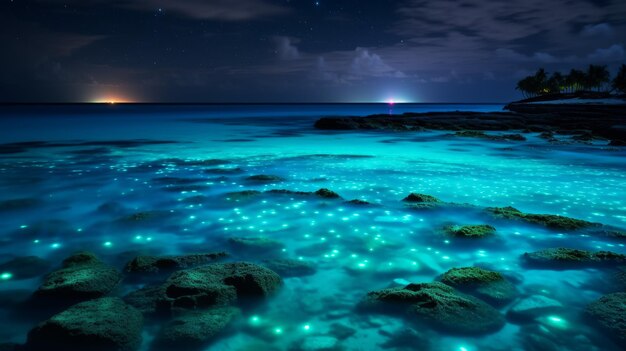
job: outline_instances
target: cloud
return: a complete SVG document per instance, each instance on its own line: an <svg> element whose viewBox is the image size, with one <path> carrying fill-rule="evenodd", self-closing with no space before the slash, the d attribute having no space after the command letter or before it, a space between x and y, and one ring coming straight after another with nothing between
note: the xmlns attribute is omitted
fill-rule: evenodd
<svg viewBox="0 0 626 351"><path fill-rule="evenodd" d="M625 55L625 51L622 45L615 44L605 49L597 49L592 53L587 56L590 60L606 62L617 61L624 59Z"/></svg>
<svg viewBox="0 0 626 351"><path fill-rule="evenodd" d="M276 45L276 52L281 60L295 60L300 58L300 53L298 49L294 44L298 43L298 40L292 38L279 36L274 38Z"/></svg>
<svg viewBox="0 0 626 351"><path fill-rule="evenodd" d="M601 24L590 25L586 25L581 32L582 37L592 37L599 36L603 37L605 36L609 36L613 34L613 30L611 26L609 24L605 23L599 23Z"/></svg>
<svg viewBox="0 0 626 351"><path fill-rule="evenodd" d="M354 51L356 52L351 64L350 73L355 76L360 77L368 76L371 77L388 77L401 78L405 77L405 74L393 68L384 62L379 55L371 53L368 49L362 48L358 48Z"/></svg>

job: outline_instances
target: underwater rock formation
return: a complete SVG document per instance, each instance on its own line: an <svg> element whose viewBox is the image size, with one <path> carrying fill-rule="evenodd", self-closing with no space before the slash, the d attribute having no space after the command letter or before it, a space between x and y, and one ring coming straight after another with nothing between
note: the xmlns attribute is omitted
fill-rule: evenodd
<svg viewBox="0 0 626 351"><path fill-rule="evenodd" d="M337 199L342 197L336 193L335 192L325 188L323 188L318 190L314 193L314 194L323 198L333 199Z"/></svg>
<svg viewBox="0 0 626 351"><path fill-rule="evenodd" d="M270 183L277 182L281 182L285 180L284 178L279 176L273 175L259 174L261 175L256 175L250 176L246 178L247 181L256 182L266 182Z"/></svg>
<svg viewBox="0 0 626 351"><path fill-rule="evenodd" d="M30 351L47 351L51 350L78 351L90 350L97 351L133 351L139 348L141 341L141 333L143 325L143 318L141 313L117 298L102 298L80 303L60 313L55 315L29 332L26 349Z"/></svg>
<svg viewBox="0 0 626 351"><path fill-rule="evenodd" d="M195 311L190 311L175 317L160 330L154 342L155 345L158 350L169 350L180 349L187 350L200 348L208 343L214 338L236 318L240 315L239 309L232 307L223 307L205 310Z"/></svg>
<svg viewBox="0 0 626 351"><path fill-rule="evenodd" d="M587 316L592 320L593 324L597 327L617 343L623 346L626 342L626 292L606 295L588 305L585 311Z"/></svg>
<svg viewBox="0 0 626 351"><path fill-rule="evenodd" d="M554 269L565 268L579 268L590 267L613 266L626 264L626 255L619 254L609 251L599 251L595 252L568 248L551 248L547 249L523 254L522 258L525 264L534 268Z"/></svg>
<svg viewBox="0 0 626 351"><path fill-rule="evenodd" d="M146 315L152 315L157 314L158 303L166 293L165 286L161 285L155 286L148 286L132 292L124 296L123 300L128 304L135 308L143 314Z"/></svg>
<svg viewBox="0 0 626 351"><path fill-rule="evenodd" d="M226 257L229 255L224 252L220 252L216 253L194 254L171 256L138 256L126 264L125 269L124 270L129 273L159 273L189 268L212 262Z"/></svg>
<svg viewBox="0 0 626 351"><path fill-rule="evenodd" d="M86 300L101 297L107 294L116 287L122 278L121 274L114 268L103 263L94 255L88 252L82 252L73 255L64 260L61 269L54 271L46 276L44 281L34 294L34 297L40 299L54 299L71 301L76 300Z"/></svg>
<svg viewBox="0 0 626 351"><path fill-rule="evenodd" d="M300 260L284 259L276 259L272 260L266 260L260 264L266 267L275 272L284 278L289 277L293 277L306 276L315 274L317 270L312 263L306 262Z"/></svg>
<svg viewBox="0 0 626 351"><path fill-rule="evenodd" d="M507 314L507 317L514 321L528 322L547 313L559 311L563 308L563 305L558 301L543 295L531 295L520 300L513 305L509 310Z"/></svg>
<svg viewBox="0 0 626 351"><path fill-rule="evenodd" d="M519 134L511 134L493 135L487 134L481 131L476 131L468 130L466 131L459 131L454 134L455 136L462 137L480 138L485 139L497 141L505 140L512 141L526 141L527 139L523 136Z"/></svg>
<svg viewBox="0 0 626 351"><path fill-rule="evenodd" d="M394 309L407 315L411 318L416 318L432 327L452 333L467 334L482 334L498 331L504 324L504 318L497 310L481 300L461 293L449 286L439 282L412 284L399 288L392 288L369 292L361 304L362 308L375 310L388 313Z"/></svg>
<svg viewBox="0 0 626 351"><path fill-rule="evenodd" d="M461 238L476 239L480 238L489 237L495 235L496 228L490 225L480 224L482 225L452 225L444 227L446 234L452 237Z"/></svg>
<svg viewBox="0 0 626 351"><path fill-rule="evenodd" d="M441 203L442 201L433 196L424 194L414 193L411 193L401 201L407 202L414 203Z"/></svg>
<svg viewBox="0 0 626 351"><path fill-rule="evenodd" d="M280 276L270 269L249 263L242 262L239 263L213 264L174 273L165 282L165 294L158 302L160 308L167 310L176 309L193 309L229 305L241 299L252 298L264 298L275 292L283 284Z"/></svg>
<svg viewBox="0 0 626 351"><path fill-rule="evenodd" d="M444 284L451 286L463 292L477 297L494 305L499 306L503 305L513 300L517 295L516 289L501 273L484 269L477 267L464 267L462 268L453 268L442 275L441 280Z"/></svg>
<svg viewBox="0 0 626 351"><path fill-rule="evenodd" d="M519 219L534 224L542 225L552 229L567 230L576 230L600 225L600 224L558 215L540 214L532 214L524 213L513 207L504 207L500 208L496 207L497 208L487 208L486 210L498 218L511 219Z"/></svg>
<svg viewBox="0 0 626 351"><path fill-rule="evenodd" d="M227 244L233 252L246 255L255 255L270 256L280 254L285 245L276 240L266 237L232 237L227 240Z"/></svg>

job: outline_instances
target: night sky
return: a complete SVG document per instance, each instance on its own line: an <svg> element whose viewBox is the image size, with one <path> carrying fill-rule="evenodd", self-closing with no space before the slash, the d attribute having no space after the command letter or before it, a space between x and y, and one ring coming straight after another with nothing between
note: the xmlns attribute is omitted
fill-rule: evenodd
<svg viewBox="0 0 626 351"><path fill-rule="evenodd" d="M30 1L26 0L2 0L0 7L0 102L80 102L103 101L182 102L375 102L389 100L419 102L498 102L521 98L514 89L516 81L540 67L550 71L584 67L590 63L607 65L612 72L626 60L626 0L438 0L434 1L342 0L133 0Z"/></svg>

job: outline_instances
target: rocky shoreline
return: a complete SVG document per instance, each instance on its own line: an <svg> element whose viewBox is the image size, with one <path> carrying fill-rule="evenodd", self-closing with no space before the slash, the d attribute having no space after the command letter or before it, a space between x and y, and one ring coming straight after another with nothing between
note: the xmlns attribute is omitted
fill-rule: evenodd
<svg viewBox="0 0 626 351"><path fill-rule="evenodd" d="M579 136L580 141L589 141L595 139L606 139L611 146L626 146L626 105L578 104L545 104L511 103L505 107L509 112L473 112L461 111L449 112L405 113L401 115L391 115L381 114L362 117L353 116L343 117L324 117L315 122L315 128L322 130L372 130L405 131L439 130L460 132L467 131L518 131L523 133L536 132L548 134L552 133ZM508 140L514 140L522 138L508 138Z"/></svg>

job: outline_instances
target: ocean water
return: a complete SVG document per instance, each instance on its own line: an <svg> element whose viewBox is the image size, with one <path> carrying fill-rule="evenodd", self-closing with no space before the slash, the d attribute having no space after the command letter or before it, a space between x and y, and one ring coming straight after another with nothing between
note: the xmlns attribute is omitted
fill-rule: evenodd
<svg viewBox="0 0 626 351"><path fill-rule="evenodd" d="M363 105L49 106L0 106L0 264L18 256L39 256L58 266L63 258L78 250L89 250L120 270L137 253L161 255L222 251L231 253L229 260L257 262L275 258L299 260L316 267L313 275L285 278L281 291L262 305L247 310L229 331L208 345L205 350L286 350L315 349L316 343L330 342L336 350L593 350L620 349L589 327L580 314L585 306L606 293L602 284L605 272L597 269L549 270L528 269L519 258L525 252L560 246L626 253L623 243L604 237L572 234L519 222L497 220L480 211L460 207L437 211L413 210L400 200L412 192L428 194L447 202L473 204L476 208L512 206L526 212L564 215L626 229L626 151L606 147L606 142L551 144L529 132L525 142L508 142L456 137L447 132L318 131L312 127L317 118L326 116L435 111L500 111L503 105ZM524 323L508 319L502 330L482 335L463 335L418 324L409 317L365 312L356 308L367 292L412 283L431 282L449 269L477 265L501 272L516 286L520 299L532 295L544 295L564 306ZM28 331L45 317L15 318L8 297L27 296L40 285L43 275L17 280L10 273L0 281L0 342L24 342ZM461 242L443 236L441 229L448 224L490 224L497 228L496 240ZM264 193L240 199L233 191L282 189L309 192L329 188L345 200L358 199L372 203L366 207L318 197ZM227 244L230 237L261 237L276 240L276 250L238 251ZM121 296L143 285L127 279L111 294ZM144 327L142 350L149 350L158 326ZM258 174L280 176L283 180L259 183L245 179ZM148 220L125 221L141 212ZM4 201L23 198L20 206ZM498 308L505 315L510 304ZM196 161L223 160L212 164Z"/></svg>

